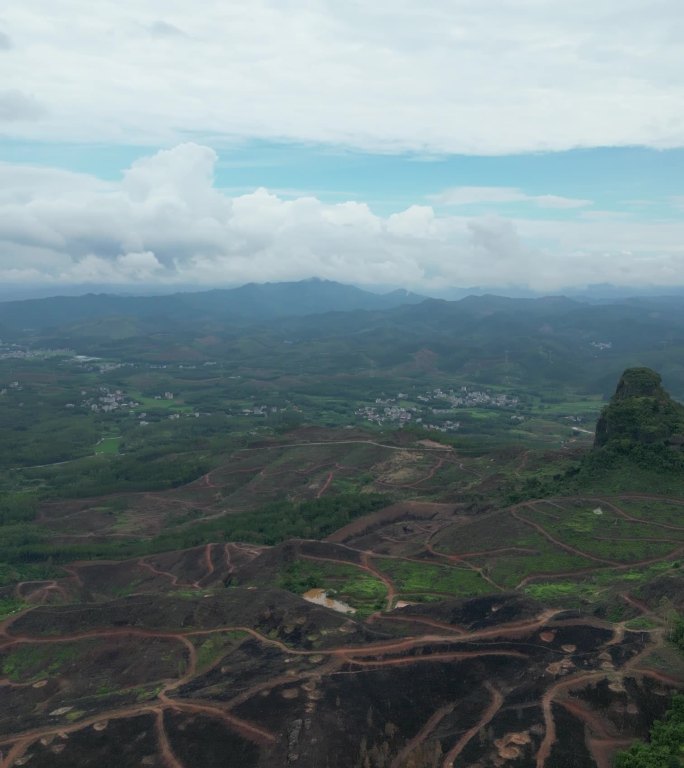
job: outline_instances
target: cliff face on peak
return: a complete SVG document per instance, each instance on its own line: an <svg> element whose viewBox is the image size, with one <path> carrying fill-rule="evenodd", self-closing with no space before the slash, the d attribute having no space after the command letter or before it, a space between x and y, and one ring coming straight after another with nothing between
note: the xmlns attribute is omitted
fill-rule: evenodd
<svg viewBox="0 0 684 768"><path fill-rule="evenodd" d="M661 377L657 372L645 367L625 369L616 387L616 391L613 397L613 401L618 401L625 400L632 397L652 397L660 399L669 399L669 395L662 387L662 381Z"/></svg>
<svg viewBox="0 0 684 768"><path fill-rule="evenodd" d="M660 374L648 368L640 367L625 370L619 381L614 395L599 417L596 430L595 447L599 448L607 446L624 450L636 445L657 446L684 446L684 406L674 401L662 386Z"/></svg>

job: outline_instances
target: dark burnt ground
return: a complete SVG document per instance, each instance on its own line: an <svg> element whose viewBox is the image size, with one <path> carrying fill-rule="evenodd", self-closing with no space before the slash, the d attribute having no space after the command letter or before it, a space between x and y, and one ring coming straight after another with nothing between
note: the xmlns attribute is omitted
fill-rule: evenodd
<svg viewBox="0 0 684 768"><path fill-rule="evenodd" d="M585 742L585 725L579 718L572 716L563 706L553 705L553 715L556 722L557 738L551 749L551 753L546 763L547 768L595 768L596 764Z"/></svg>
<svg viewBox="0 0 684 768"><path fill-rule="evenodd" d="M469 662L454 662L418 663L412 666L383 667L353 672L343 667L306 688L297 706L305 712L299 716L310 725L300 732L296 747L305 765L321 765L339 766L362 765L366 755L396 755L420 730L432 714L442 706L454 703L454 708L442 740L446 746L480 718L487 696L482 683L491 676L513 680L522 673L525 664L511 664L500 658L484 658ZM275 689L265 695L242 704L238 711L245 717L273 722L282 708L282 692Z"/></svg>
<svg viewBox="0 0 684 768"><path fill-rule="evenodd" d="M259 765L260 750L255 744L241 737L220 721L194 714L177 713L171 710L164 714L164 721L170 747L181 765L208 768L254 768Z"/></svg>
<svg viewBox="0 0 684 768"><path fill-rule="evenodd" d="M635 590L635 594L645 602L651 609L656 610L661 605L664 597L676 609L680 612L684 612L684 572L680 570L655 579Z"/></svg>
<svg viewBox="0 0 684 768"><path fill-rule="evenodd" d="M206 596L201 592L183 597L175 595L138 595L102 603L73 606L41 606L15 618L8 627L9 638L62 637L105 634L110 630L120 633L160 634L171 637L224 628L250 627L273 640L314 651L318 644L323 647L337 643L335 635L361 643L377 634L333 611L309 603L283 590L258 590L230 588Z"/></svg>
<svg viewBox="0 0 684 768"><path fill-rule="evenodd" d="M146 593L163 591L169 588L169 577L163 574L158 574L134 561L122 561L124 562L75 564L69 567L75 582L73 586L80 601L91 602L108 600L137 592Z"/></svg>
<svg viewBox="0 0 684 768"><path fill-rule="evenodd" d="M291 540L269 548L265 548L258 556L236 568L235 577L238 583L263 587L277 583L284 569L298 559L306 558L344 564L360 565L362 560L362 553L357 550L341 545L309 540Z"/></svg>
<svg viewBox="0 0 684 768"><path fill-rule="evenodd" d="M313 766L345 768L456 768L462 764L487 768L606 768L612 753L632 738L645 736L654 718L661 716L681 673L670 663L657 601L659 588L676 606L682 577L675 569L659 570L649 582L630 554L629 577L596 608L590 589L605 590L605 581L589 582L611 566L576 554L580 540L561 541L564 515L584 510L583 524L602 525L609 512L595 518L583 500L551 501L525 513L542 531L516 518L516 508L470 517L453 505L403 504L356 522L335 541L295 540L270 548L220 542L124 562L74 563L58 581L27 582L8 592L36 605L5 620L0 633L0 766L150 766L154 768ZM310 603L279 585L303 592L296 577L318 572L335 584L349 580L349 594L380 590L380 603L371 614L344 615ZM274 485L297 464L290 454L271 467L259 453L245 453L237 464L198 482L199 494L217 494L213 485L266 469ZM611 523L630 542L643 529L615 513ZM306 473L320 472L322 483L332 470L315 464L314 448L306 448ZM526 586L529 579L562 596L547 603ZM190 502L192 487L173 494L177 507ZM569 586L567 605L556 583ZM424 575L439 572L439 585ZM475 591L461 598L464 583ZM398 599L414 603L396 609Z"/></svg>
<svg viewBox="0 0 684 768"><path fill-rule="evenodd" d="M66 594L70 602L97 602L134 594L150 594L192 589L205 590L214 587L221 587L230 582L233 573L249 566L250 562L264 552L264 548L252 547L230 543L213 543L194 548L121 561L74 562L65 569L69 576L56 582L63 592L49 602L63 601ZM15 588L23 599L28 599L33 592L42 591L43 587L53 582L28 582ZM41 595L41 603L47 601Z"/></svg>
<svg viewBox="0 0 684 768"><path fill-rule="evenodd" d="M533 600L512 592L502 595L495 595L465 600L444 600L437 603L421 605L413 605L393 611L393 615L404 618L408 621L411 617L436 619L447 624L475 630L507 623L533 619L539 612L539 604Z"/></svg>
<svg viewBox="0 0 684 768"><path fill-rule="evenodd" d="M605 728L613 735L617 736L625 732L644 731L648 729L653 721L662 717L668 709L670 700L665 687L656 680L645 678L626 677L624 681L624 690L620 691L611 690L609 680L600 680L577 692L576 697L603 721Z"/></svg>
<svg viewBox="0 0 684 768"><path fill-rule="evenodd" d="M543 735L541 711L539 707L526 701L517 703L515 697L516 692L506 699L506 703L476 737L465 746L459 757L462 765L471 765L480 760L487 765L504 765L508 768L527 768L534 765L534 759Z"/></svg>
<svg viewBox="0 0 684 768"><path fill-rule="evenodd" d="M317 557L336 560L338 559L343 562L359 564L362 558L360 551L346 546L333 543L329 543L310 540L306 540L301 542L299 549L301 555L315 558Z"/></svg>
<svg viewBox="0 0 684 768"><path fill-rule="evenodd" d="M276 647L267 645L246 634L246 639L226 657L219 657L212 668L178 688L174 695L180 698L194 699L199 698L221 701L229 701L251 688L278 678L302 667L307 670L313 668L308 656L294 656Z"/></svg>
<svg viewBox="0 0 684 768"><path fill-rule="evenodd" d="M456 758L486 766L533 764L551 724L557 731L546 764L548 768L583 752L574 743L589 721L604 740L642 735L665 704L668 685L643 673L635 664L654 641L648 631L620 631L575 613L552 611L516 594L415 606L395 612L409 621L402 635L378 632L379 619L369 627L280 590L229 588L212 594L194 590L188 595L141 595L91 605L37 607L6 623L2 663L18 649L25 654L1 689L7 705L0 750L17 743L6 768L27 756L34 765L91 765L91 755L102 765L144 765L189 768L214 765L385 766L445 764ZM547 700L552 723L544 713L543 701ZM119 738L127 741L120 756Z"/></svg>
<svg viewBox="0 0 684 768"><path fill-rule="evenodd" d="M56 733L38 741L32 746L30 753L30 765L39 768L128 768L167 768L157 749L153 715L141 715L136 717L109 720L73 733L60 735Z"/></svg>
<svg viewBox="0 0 684 768"><path fill-rule="evenodd" d="M188 665L188 653L183 644L172 638L150 637L141 642L139 638L120 636L104 637L57 643L17 643L6 646L0 651L0 664L11 682L3 693L7 705L0 710L0 733L5 734L40 726L52 712L66 706L77 712L96 712L139 702L154 695L160 681L171 678L186 670Z"/></svg>
<svg viewBox="0 0 684 768"><path fill-rule="evenodd" d="M406 501L397 503L349 524L327 537L326 541L347 544L351 546L358 546L358 542L361 538L381 529L387 528L397 523L410 529L416 526L411 523L419 521L422 526L426 522L445 515L452 515L459 509L459 505L414 501Z"/></svg>

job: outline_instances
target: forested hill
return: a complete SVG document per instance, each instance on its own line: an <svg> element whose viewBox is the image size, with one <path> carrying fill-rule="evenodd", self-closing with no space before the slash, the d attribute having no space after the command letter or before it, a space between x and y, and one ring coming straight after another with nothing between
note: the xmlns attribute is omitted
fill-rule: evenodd
<svg viewBox="0 0 684 768"><path fill-rule="evenodd" d="M200 325L215 322L247 323L262 322L288 316L299 316L334 311L379 310L422 301L424 297L405 291L399 290L384 294L372 293L352 286L330 281L313 279L296 282L249 284L236 288L157 296L131 297L109 294L89 294L81 296L62 296L0 303L0 324L10 329L34 329L38 330L62 328L93 319L115 318Z"/></svg>
<svg viewBox="0 0 684 768"><path fill-rule="evenodd" d="M238 289L148 297L93 295L0 303L0 339L40 348L68 348L82 354L129 362L192 362L226 360L279 374L341 375L456 376L484 386L568 388L610 396L621 373L627 367L646 366L659 370L676 398L684 399L684 301L667 297L625 300L595 305L563 297L513 299L488 295L467 297L458 301L427 299L403 291L380 295L332 282L315 280L296 283L251 284Z"/></svg>
<svg viewBox="0 0 684 768"><path fill-rule="evenodd" d="M597 424L595 443L596 447L613 447L624 450L637 444L649 446L667 446L680 450L684 444L684 406L674 401L663 388L660 375L649 368L631 368L624 372L609 403L603 410Z"/></svg>

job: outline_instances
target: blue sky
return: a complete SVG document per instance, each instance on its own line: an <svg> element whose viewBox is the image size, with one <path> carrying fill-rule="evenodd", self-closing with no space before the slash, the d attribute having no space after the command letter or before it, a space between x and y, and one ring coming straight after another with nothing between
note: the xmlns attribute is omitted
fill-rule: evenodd
<svg viewBox="0 0 684 768"><path fill-rule="evenodd" d="M661 150L644 147L605 147L499 156L395 154L368 153L343 147L252 141L217 150L218 158L215 171L215 184L230 194L243 194L263 186L286 198L312 194L328 202L363 200L382 216L400 211L415 203L430 203L436 208L447 209L434 198L445 189L462 186L520 188L531 196L549 194L592 201L591 208L624 212L647 218L679 216L682 211L671 200L684 194L684 149ZM0 144L0 161L54 167L97 176L106 180L117 181L132 163L158 149L141 146L82 144L55 144L4 139ZM520 215L558 215L558 211L523 202L500 204L474 204L461 207L465 213L492 212L492 207ZM567 209L567 215L577 215L577 209Z"/></svg>
<svg viewBox="0 0 684 768"><path fill-rule="evenodd" d="M502 290L522 284L543 292L606 282L632 287L684 285L684 18L679 0L575 0L494 0L490 5L474 0L376 0L373 4L324 0L206 0L200 11L186 0L123 0L92 5L84 0L25 0L0 12L0 280L5 286L91 284L211 285L317 276L369 285L391 285L438 292L453 286L481 285Z"/></svg>

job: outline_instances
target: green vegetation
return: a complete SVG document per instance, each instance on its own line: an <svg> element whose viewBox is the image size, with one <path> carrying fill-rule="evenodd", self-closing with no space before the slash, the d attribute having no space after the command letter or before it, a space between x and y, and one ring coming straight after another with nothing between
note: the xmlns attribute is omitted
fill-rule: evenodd
<svg viewBox="0 0 684 768"><path fill-rule="evenodd" d="M659 623L647 617L639 617L625 622L626 628L636 630L650 630L658 627Z"/></svg>
<svg viewBox="0 0 684 768"><path fill-rule="evenodd" d="M684 653L684 617L678 617L673 628L672 629L670 635L670 640L678 649Z"/></svg>
<svg viewBox="0 0 684 768"><path fill-rule="evenodd" d="M614 764L615 768L682 768L684 764L684 695L678 694L672 698L672 705L662 720L656 720L652 726L648 742L636 742L629 749L618 754ZM668 638L680 652L684 652L684 617L676 616Z"/></svg>
<svg viewBox="0 0 684 768"><path fill-rule="evenodd" d="M102 438L96 445L95 450L95 454L110 454L114 455L118 453L121 440L121 436L110 436Z"/></svg>
<svg viewBox="0 0 684 768"><path fill-rule="evenodd" d="M0 543L0 561L18 569L24 564L59 564L79 559L126 558L196 546L211 541L242 541L267 544L275 544L290 538L322 538L355 519L387 505L386 497L378 494L348 494L323 498L305 502L291 502L285 501L269 504L253 511L222 516L210 521L192 523L148 539L110 539L103 542L65 545L53 543L46 531L36 526L7 526L2 530L5 537Z"/></svg>
<svg viewBox="0 0 684 768"><path fill-rule="evenodd" d="M277 584L281 587L296 594L301 594L310 589L317 588L323 588L327 574L322 565L316 562L304 560L295 560L284 569Z"/></svg>
<svg viewBox="0 0 684 768"><path fill-rule="evenodd" d="M199 641L197 649L197 669L205 669L224 656L243 641L247 634L239 631L226 631L228 632L215 633Z"/></svg>
<svg viewBox="0 0 684 768"><path fill-rule="evenodd" d="M665 536L662 530L654 529L645 518L643 524L635 523L622 517L609 508L595 508L587 502L584 506L556 507L556 514L547 514L541 505L537 505L532 509L528 507L524 511L525 518L540 525L551 535L589 555L618 563L626 563L662 557L676 549L678 540L684 541L684 531L669 530Z"/></svg>
<svg viewBox="0 0 684 768"><path fill-rule="evenodd" d="M0 620L1 620L21 610L26 607L26 603L20 599L10 596L0 597Z"/></svg>
<svg viewBox="0 0 684 768"><path fill-rule="evenodd" d="M82 646L76 643L60 643L58 644L40 644L36 645L24 644L12 649L2 660L2 672L11 680L17 682L24 682L54 675L58 673L67 665L77 660L83 651Z"/></svg>
<svg viewBox="0 0 684 768"><path fill-rule="evenodd" d="M615 768L681 768L684 764L684 695L676 695L672 701L672 706L663 719L655 722L651 730L649 741L636 743L628 750L619 754L615 761Z"/></svg>
<svg viewBox="0 0 684 768"><path fill-rule="evenodd" d="M387 590L383 583L360 568L344 563L334 563L299 559L293 561L282 571L278 584L283 588L300 595L311 589L318 588L325 590L329 596L338 599L354 608L360 618L383 608L385 604Z"/></svg>
<svg viewBox="0 0 684 768"><path fill-rule="evenodd" d="M28 492L0 492L0 526L4 526L13 524L33 521L36 515L38 504L38 499L35 494Z"/></svg>
<svg viewBox="0 0 684 768"><path fill-rule="evenodd" d="M617 457L666 472L681 471L684 467L684 454L681 449L684 444L684 406L674 401L661 386L661 377L653 370L646 368L631 368L624 372L608 405L603 410L597 424L595 445L597 449L591 458L600 465Z"/></svg>
<svg viewBox="0 0 684 768"><path fill-rule="evenodd" d="M676 437L676 445L684 441L684 407L673 401L661 386L661 378L656 372L646 368L632 368L624 371L609 405L604 408L598 421L596 432L596 447L628 448L635 444L650 445L666 445Z"/></svg>
<svg viewBox="0 0 684 768"><path fill-rule="evenodd" d="M575 602L579 599L592 597L595 593L595 589L589 584L579 582L560 581L556 582L544 582L527 585L523 590L532 597L542 602L551 603L561 602L568 605L568 601Z"/></svg>
<svg viewBox="0 0 684 768"><path fill-rule="evenodd" d="M375 562L377 568L389 575L396 585L398 592L403 595L431 594L436 595L442 594L462 597L478 595L492 592L495 588L478 573L472 570L457 566L447 566L383 558L378 558Z"/></svg>

